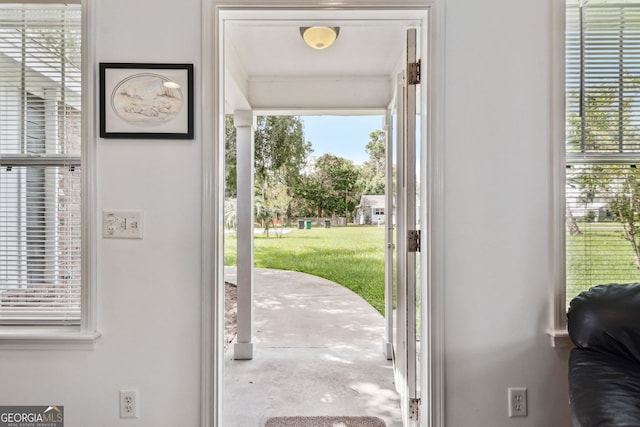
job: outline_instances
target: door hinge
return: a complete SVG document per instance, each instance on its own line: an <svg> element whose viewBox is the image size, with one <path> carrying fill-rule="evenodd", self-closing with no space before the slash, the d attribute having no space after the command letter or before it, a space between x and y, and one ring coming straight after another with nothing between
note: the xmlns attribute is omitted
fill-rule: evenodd
<svg viewBox="0 0 640 427"><path fill-rule="evenodd" d="M421 60L416 61L418 62L408 64L408 85L416 85L421 83Z"/></svg>
<svg viewBox="0 0 640 427"><path fill-rule="evenodd" d="M410 230L409 229L407 238L408 240L408 252L420 252L421 240L421 230Z"/></svg>
<svg viewBox="0 0 640 427"><path fill-rule="evenodd" d="M413 398L409 399L409 419L412 421L420 421L420 413L421 399L419 398Z"/></svg>

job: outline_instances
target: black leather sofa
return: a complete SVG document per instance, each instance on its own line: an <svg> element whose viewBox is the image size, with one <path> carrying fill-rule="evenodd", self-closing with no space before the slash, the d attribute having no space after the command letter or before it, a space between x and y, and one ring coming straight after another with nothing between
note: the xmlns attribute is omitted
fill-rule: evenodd
<svg viewBox="0 0 640 427"><path fill-rule="evenodd" d="M632 284L616 284L596 286L572 299L567 315L569 336L577 348L571 350L569 365L569 394L574 426L579 427L640 427L640 283Z"/></svg>

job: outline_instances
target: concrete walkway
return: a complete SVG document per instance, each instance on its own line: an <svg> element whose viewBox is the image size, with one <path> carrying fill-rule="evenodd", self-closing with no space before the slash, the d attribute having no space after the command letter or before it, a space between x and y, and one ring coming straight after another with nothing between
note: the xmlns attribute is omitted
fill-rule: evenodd
<svg viewBox="0 0 640 427"><path fill-rule="evenodd" d="M384 318L359 296L342 286L319 277L297 272L263 269L254 269L255 289L254 294L256 345L253 361L233 361L233 344L225 353L224 425L236 427L262 427L268 418L280 416L375 416L384 420L388 426L401 426L400 401L394 385L392 364L383 356ZM225 280L235 284L235 269L226 267Z"/></svg>

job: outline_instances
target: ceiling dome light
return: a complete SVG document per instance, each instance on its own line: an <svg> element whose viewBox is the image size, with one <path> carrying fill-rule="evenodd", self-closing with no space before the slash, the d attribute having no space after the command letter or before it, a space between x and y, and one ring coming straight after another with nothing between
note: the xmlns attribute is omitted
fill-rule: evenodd
<svg viewBox="0 0 640 427"><path fill-rule="evenodd" d="M317 27L301 27L300 32L305 42L311 47L315 49L324 49L330 46L337 38L339 34L339 27L315 26Z"/></svg>

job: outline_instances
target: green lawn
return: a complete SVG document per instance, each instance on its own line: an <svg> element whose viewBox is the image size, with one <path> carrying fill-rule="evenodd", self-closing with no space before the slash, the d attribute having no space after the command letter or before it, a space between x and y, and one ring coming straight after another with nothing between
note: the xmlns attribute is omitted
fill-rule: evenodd
<svg viewBox="0 0 640 427"><path fill-rule="evenodd" d="M384 313L384 227L368 226L357 226L322 228L313 226L310 230L295 229L279 238L275 236L273 229L269 238L257 233L254 242L254 261L256 267L298 271L315 275L339 283L355 292L365 299L380 313ZM225 234L225 265L235 265L237 240L235 234Z"/></svg>
<svg viewBox="0 0 640 427"><path fill-rule="evenodd" d="M359 294L381 313L384 313L384 227L368 226L333 227L326 229L314 225L310 230L295 229L279 238L271 230L271 237L267 239L263 234L256 234L254 244L255 267L298 271L316 275L341 284ZM640 271L635 266L630 243L623 238L621 225L612 223L580 224L582 235L567 237L568 264L571 268L567 272L567 302L581 291L597 284L640 282ZM225 235L225 265L236 265L236 237L234 233ZM577 274L585 271L584 275Z"/></svg>
<svg viewBox="0 0 640 427"><path fill-rule="evenodd" d="M579 224L582 233L579 236L567 236L567 264L569 268L567 272L567 302L581 291L598 284L639 282L640 278L640 271L635 266L633 253L630 242L624 239L621 225L613 223L594 223L588 224L583 223Z"/></svg>

